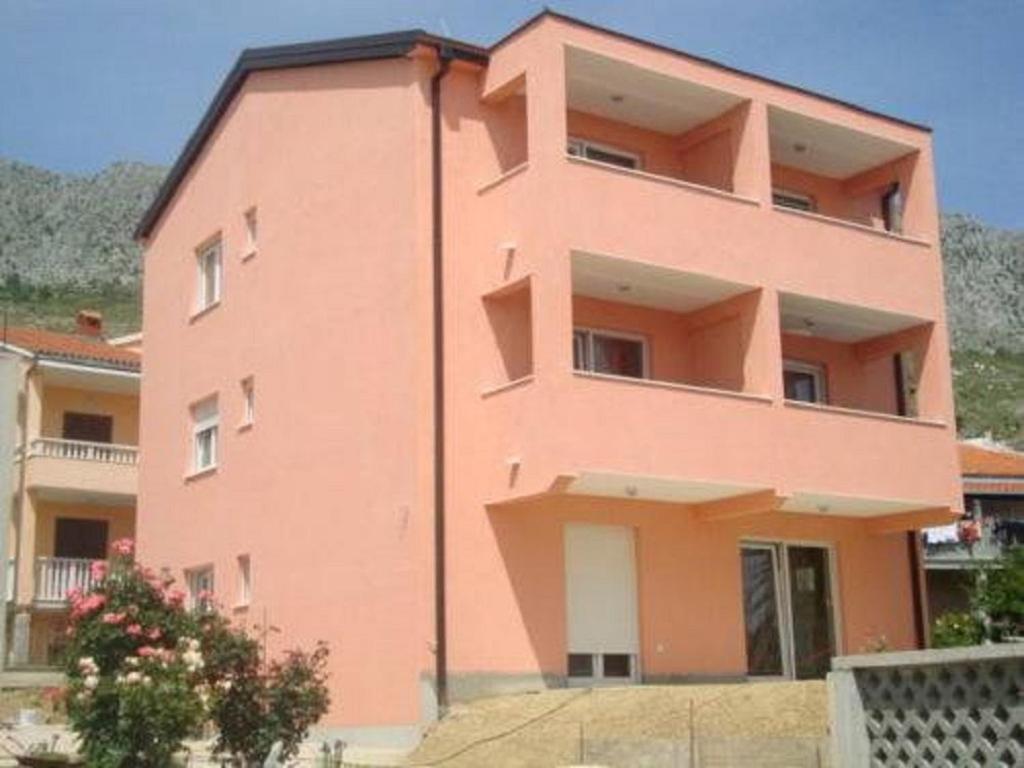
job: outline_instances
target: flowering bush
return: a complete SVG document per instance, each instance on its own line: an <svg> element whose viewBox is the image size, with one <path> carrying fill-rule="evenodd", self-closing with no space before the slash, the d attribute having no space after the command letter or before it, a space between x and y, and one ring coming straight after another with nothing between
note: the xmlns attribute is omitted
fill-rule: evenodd
<svg viewBox="0 0 1024 768"><path fill-rule="evenodd" d="M328 707L325 671L326 649L321 646L311 656L295 652L265 667L255 640L236 629L214 611L187 612L183 593L168 580L134 563L132 542L124 540L113 543L111 565L97 564L93 574L96 585L89 593L72 593L65 669L68 680L67 707L73 728L79 735L87 764L99 768L166 768L187 738L211 720L219 727L218 751L249 761L262 761L275 741L281 741L289 755L294 753L310 727Z"/></svg>

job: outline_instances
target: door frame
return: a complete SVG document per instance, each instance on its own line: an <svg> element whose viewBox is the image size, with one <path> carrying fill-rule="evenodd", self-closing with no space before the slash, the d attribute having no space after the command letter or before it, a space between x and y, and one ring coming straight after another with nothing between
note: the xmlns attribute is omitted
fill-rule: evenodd
<svg viewBox="0 0 1024 768"><path fill-rule="evenodd" d="M765 680L794 679L795 657L792 610L790 597L791 579L786 551L790 547L814 548L826 550L828 558L830 609L832 624L834 650L837 656L842 653L843 645L841 603L839 598L836 548L834 542L768 537L742 537L739 541L740 550L745 547L760 549L767 548L774 550L773 559L777 567L776 593L779 604L779 631L783 654L783 677L772 675L746 675L752 679Z"/></svg>

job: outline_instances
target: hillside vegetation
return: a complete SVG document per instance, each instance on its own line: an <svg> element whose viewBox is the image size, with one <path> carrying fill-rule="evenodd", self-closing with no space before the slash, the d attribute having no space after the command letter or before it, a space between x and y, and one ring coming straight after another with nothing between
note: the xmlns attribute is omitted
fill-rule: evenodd
<svg viewBox="0 0 1024 768"><path fill-rule="evenodd" d="M0 298L11 324L32 324L63 330L72 329L75 310L86 307L102 309L110 335L139 329L140 251L130 235L157 188L167 169L135 163L118 163L91 177L60 174L0 158ZM964 437L988 435L1024 448L1024 233L993 229L968 216L954 214L943 217L942 238L948 313L951 331L959 427Z"/></svg>

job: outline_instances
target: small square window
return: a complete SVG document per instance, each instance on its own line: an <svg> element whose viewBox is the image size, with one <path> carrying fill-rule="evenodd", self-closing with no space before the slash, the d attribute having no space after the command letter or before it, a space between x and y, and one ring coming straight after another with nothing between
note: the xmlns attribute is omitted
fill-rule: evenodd
<svg viewBox="0 0 1024 768"><path fill-rule="evenodd" d="M217 467L219 417L218 405L216 397L212 397L194 405L191 410L193 443L192 472L200 472Z"/></svg>
<svg viewBox="0 0 1024 768"><path fill-rule="evenodd" d="M207 611L213 609L214 581L214 570L211 565L198 568L187 570L185 574L189 601L189 608L194 611Z"/></svg>
<svg viewBox="0 0 1024 768"><path fill-rule="evenodd" d="M590 654L584 654L570 653L568 656L568 676L578 678L587 678L594 677L594 657Z"/></svg>
<svg viewBox="0 0 1024 768"><path fill-rule="evenodd" d="M222 278L221 240L217 239L199 250L197 254L198 266L198 283L197 290L196 311L200 312L217 304L221 299Z"/></svg>
<svg viewBox="0 0 1024 768"><path fill-rule="evenodd" d="M255 255L257 250L258 228L257 209L254 207L246 211L244 215L245 231L246 242L245 249L242 255L243 261Z"/></svg>
<svg viewBox="0 0 1024 768"><path fill-rule="evenodd" d="M243 555L238 557L238 597L237 602L238 606L248 606L251 600L252 589L251 572L251 561L249 555Z"/></svg>
<svg viewBox="0 0 1024 768"><path fill-rule="evenodd" d="M254 423L255 415L255 396L254 381L253 377L248 377L242 380L241 385L242 395L243 401L241 427L249 426Z"/></svg>
<svg viewBox="0 0 1024 768"><path fill-rule="evenodd" d="M603 676L607 678L627 678L631 677L631 658L629 654L604 654L602 658L603 668Z"/></svg>

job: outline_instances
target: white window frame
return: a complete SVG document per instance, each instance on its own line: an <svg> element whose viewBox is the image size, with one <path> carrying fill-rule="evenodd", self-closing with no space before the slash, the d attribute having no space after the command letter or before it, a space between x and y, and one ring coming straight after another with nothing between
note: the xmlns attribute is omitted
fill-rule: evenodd
<svg viewBox="0 0 1024 768"><path fill-rule="evenodd" d="M216 395L195 402L190 409L192 421L192 449L191 474L198 474L215 470L218 466L219 440L219 426L220 422L219 405ZM210 461L204 464L200 463L201 456L200 443L201 436L209 432L211 436L210 455ZM199 417L198 412L212 404L213 413Z"/></svg>
<svg viewBox="0 0 1024 768"><path fill-rule="evenodd" d="M811 196L807 194L783 188L773 187L771 191L773 207L815 213L817 212L817 207L815 199ZM803 208L793 205L786 205L782 203L776 202L775 197L786 198L806 204L807 208Z"/></svg>
<svg viewBox="0 0 1024 768"><path fill-rule="evenodd" d="M242 255L242 260L245 261L255 256L257 252L258 234L258 210L255 205L246 210L243 215L243 221L246 241L246 245Z"/></svg>
<svg viewBox="0 0 1024 768"><path fill-rule="evenodd" d="M567 154L571 156L627 170L642 170L642 159L640 154L605 144L577 137L570 137L567 142ZM587 150L591 148L600 152L621 157L633 161L632 169L587 157Z"/></svg>
<svg viewBox="0 0 1024 768"><path fill-rule="evenodd" d="M185 574L185 581L188 592L188 608L193 611L212 609L212 604L201 603L198 598L199 594L204 591L214 594L215 576L213 564L208 564L186 569Z"/></svg>
<svg viewBox="0 0 1024 768"><path fill-rule="evenodd" d="M641 359L642 379L646 380L650 379L649 361L650 359L648 338L641 334L584 326L573 326L574 347L573 352L575 353L575 334L581 332L586 334L585 367L577 370L588 373L613 376L617 375L594 370L593 366L594 358L594 350L593 341L595 335L610 338L621 339L640 343L641 349ZM633 378L623 376L621 378Z"/></svg>
<svg viewBox="0 0 1024 768"><path fill-rule="evenodd" d="M240 385L242 393L242 418L238 428L242 429L250 427L255 423L255 382L253 376L248 376L241 380Z"/></svg>
<svg viewBox="0 0 1024 768"><path fill-rule="evenodd" d="M239 607L246 607L250 605L252 597L252 568L251 557L247 554L237 556L238 570L238 592L236 605Z"/></svg>
<svg viewBox="0 0 1024 768"><path fill-rule="evenodd" d="M783 372L791 372L811 375L814 379L815 391L818 398L813 402L824 405L828 404L829 398L828 399L827 378L824 364L806 362L787 358L783 360Z"/></svg>
<svg viewBox="0 0 1024 768"><path fill-rule="evenodd" d="M222 242L219 235L196 250L197 267L197 287L195 307L195 314L200 314L216 306L220 303L223 291L223 271ZM214 271L214 275L212 296L208 295L207 289L208 285L207 271L211 266Z"/></svg>

